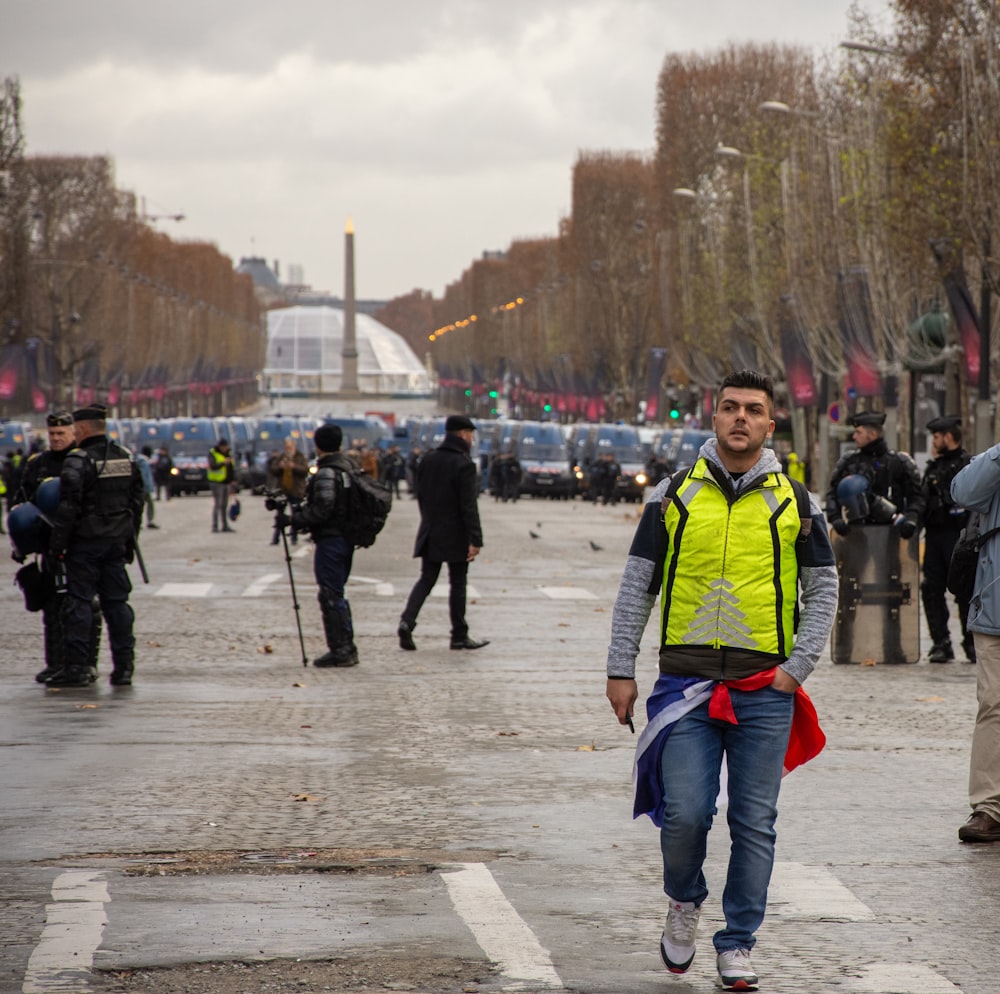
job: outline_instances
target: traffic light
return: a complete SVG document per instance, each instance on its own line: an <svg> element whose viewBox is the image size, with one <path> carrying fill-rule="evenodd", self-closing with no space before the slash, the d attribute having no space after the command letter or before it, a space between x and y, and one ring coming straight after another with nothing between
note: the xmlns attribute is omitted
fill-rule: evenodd
<svg viewBox="0 0 1000 994"><path fill-rule="evenodd" d="M472 395L472 390L470 389L466 389L464 393L466 397L471 397Z"/></svg>
<svg viewBox="0 0 1000 994"><path fill-rule="evenodd" d="M496 399L498 396L498 391L494 390L492 390L488 393L491 399Z"/></svg>
<svg viewBox="0 0 1000 994"><path fill-rule="evenodd" d="M549 413L551 412L552 408L549 398L546 398L544 402L543 407L544 412Z"/></svg>

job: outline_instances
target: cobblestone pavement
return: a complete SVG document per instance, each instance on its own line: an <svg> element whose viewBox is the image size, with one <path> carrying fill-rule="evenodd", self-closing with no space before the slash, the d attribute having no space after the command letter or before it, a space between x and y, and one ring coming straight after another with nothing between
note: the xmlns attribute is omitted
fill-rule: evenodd
<svg viewBox="0 0 1000 994"><path fill-rule="evenodd" d="M269 516L258 499L245 496L237 535L211 535L209 499L189 497L157 505L159 529L142 537L152 582L134 593L139 657L134 688L113 690L105 680L83 691L47 691L31 681L40 664L40 619L25 612L16 587L0 584L2 762L0 766L0 994L31 991L44 938L73 899L58 900L59 887L77 883L107 889L96 905L107 920L96 932L94 968L105 971L266 959L394 958L381 982L395 989L449 987L433 970L400 979L399 964L444 954L471 968L481 986L612 992L709 991L715 978L710 934L718 925L726 844L724 822L712 833L708 900L696 963L683 979L666 975L656 953L663 909L657 833L647 821L630 820L633 737L614 721L604 696L603 664L614 594L637 514L636 507L541 501L481 502L487 547L470 571L470 632L492 644L475 653L448 651L447 600L435 594L421 614L415 654L399 651L394 631L417 566L411 554L416 503L403 496L375 548L357 552L350 592L363 663L350 670L303 669L283 551L269 545ZM995 959L1000 847L959 845L956 830L967 814L967 758L975 705L974 666L834 667L826 658L808 684L830 742L820 757L788 778L782 793L776 880L754 960L766 991L985 992L984 966ZM484 867L551 976L489 974L490 952L455 887L473 867ZM293 568L308 656L323 651L308 545L293 548ZM642 657L640 689L647 692L655 675L655 625L650 626ZM98 990L85 969L50 990ZM299 989L343 989L357 969ZM457 971L452 989L469 987L469 971ZM327 860L322 868L302 867L312 852Z"/></svg>

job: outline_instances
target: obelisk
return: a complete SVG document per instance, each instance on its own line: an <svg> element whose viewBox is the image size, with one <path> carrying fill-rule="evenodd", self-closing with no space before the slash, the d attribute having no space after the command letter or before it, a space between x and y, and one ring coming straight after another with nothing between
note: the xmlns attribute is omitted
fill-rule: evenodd
<svg viewBox="0 0 1000 994"><path fill-rule="evenodd" d="M352 219L348 218L345 230L345 262L344 321L342 351L341 355L342 361L341 393L355 395L359 393L358 378L358 355L356 337L355 261L354 260L354 232Z"/></svg>

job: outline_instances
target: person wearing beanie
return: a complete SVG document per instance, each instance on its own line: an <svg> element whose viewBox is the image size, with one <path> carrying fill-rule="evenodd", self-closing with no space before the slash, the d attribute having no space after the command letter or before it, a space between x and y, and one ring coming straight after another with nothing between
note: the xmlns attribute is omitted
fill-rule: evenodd
<svg viewBox="0 0 1000 994"><path fill-rule="evenodd" d="M318 598L328 651L312 661L318 667L350 667L358 664L359 658L354 639L353 621L345 590L352 566L354 546L344 535L343 526L347 509L346 490L354 464L341 450L342 429L336 424L322 424L315 432L313 439L317 454L316 472L308 478L304 499L300 505L290 507L290 514L279 520L279 527L289 523L294 531L308 531L315 545L314 573L318 589Z"/></svg>
<svg viewBox="0 0 1000 994"><path fill-rule="evenodd" d="M468 567L484 545L477 504L478 492L477 470L470 454L475 425L468 417L453 414L445 422L445 437L441 445L422 458L417 469L417 496L421 517L413 555L421 559L421 574L411 591L397 629L400 647L411 652L416 648L412 635L420 609L436 584L443 563L447 563L449 572L449 609L451 625L450 648L454 650L475 650L490 644L470 638L465 615Z"/></svg>

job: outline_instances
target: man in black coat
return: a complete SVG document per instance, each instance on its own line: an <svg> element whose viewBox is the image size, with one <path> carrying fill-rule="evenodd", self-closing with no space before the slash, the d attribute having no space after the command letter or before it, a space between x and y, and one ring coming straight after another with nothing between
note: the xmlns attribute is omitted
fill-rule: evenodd
<svg viewBox="0 0 1000 994"><path fill-rule="evenodd" d="M466 417L454 414L447 419L445 427L446 435L441 445L422 458L417 469L417 491L421 520L415 543L414 556L422 558L421 575L412 589L401 617L397 633L401 648L412 651L416 648L412 636L420 609L436 584L443 562L449 567L451 635L450 649L456 650L481 648L489 642L470 639L465 616L468 567L482 549L483 541L477 503L478 491L476 466L469 454L476 425Z"/></svg>

